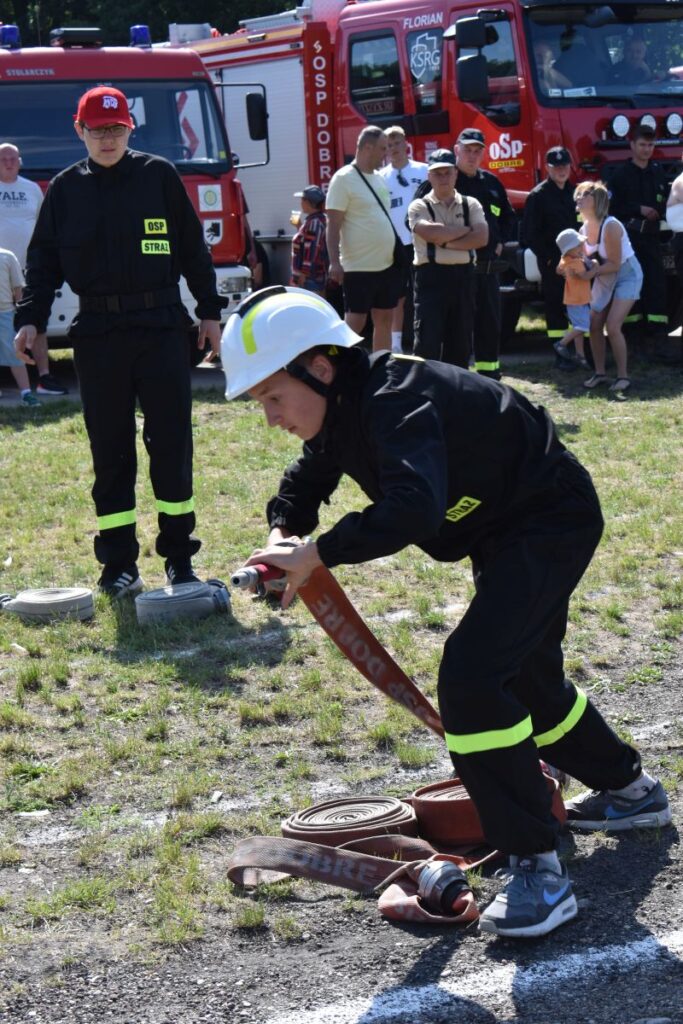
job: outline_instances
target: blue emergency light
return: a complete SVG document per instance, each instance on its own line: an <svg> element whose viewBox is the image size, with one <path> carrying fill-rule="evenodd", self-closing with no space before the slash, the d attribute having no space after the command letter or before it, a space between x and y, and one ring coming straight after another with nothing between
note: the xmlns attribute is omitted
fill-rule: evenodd
<svg viewBox="0 0 683 1024"><path fill-rule="evenodd" d="M0 48L13 49L17 49L21 48L20 32L17 25L8 24L0 26Z"/></svg>
<svg viewBox="0 0 683 1024"><path fill-rule="evenodd" d="M130 27L130 45L145 48L151 48L152 44L149 26L140 24L141 25L135 25Z"/></svg>

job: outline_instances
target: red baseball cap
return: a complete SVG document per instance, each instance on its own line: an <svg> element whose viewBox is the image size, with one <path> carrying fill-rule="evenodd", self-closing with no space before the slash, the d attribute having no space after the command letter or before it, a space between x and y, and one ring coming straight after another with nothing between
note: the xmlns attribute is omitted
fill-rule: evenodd
<svg viewBox="0 0 683 1024"><path fill-rule="evenodd" d="M80 97L77 112L74 116L74 122L82 123L91 128L120 124L133 129L135 125L130 114L127 100L124 94L116 88L104 86L99 86L88 91Z"/></svg>

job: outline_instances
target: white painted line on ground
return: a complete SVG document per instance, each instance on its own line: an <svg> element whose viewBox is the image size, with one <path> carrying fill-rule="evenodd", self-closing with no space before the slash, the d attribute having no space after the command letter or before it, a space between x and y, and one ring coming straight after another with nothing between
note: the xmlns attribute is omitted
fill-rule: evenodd
<svg viewBox="0 0 683 1024"><path fill-rule="evenodd" d="M428 1019L430 1014L447 1008L452 999L470 999L486 1008L486 996L498 1007L503 999L511 1000L530 997L536 991L560 986L579 979L583 981L598 971L626 973L665 956L673 956L683 961L683 928L660 937L652 936L630 944L593 947L578 953L541 961L533 966L518 969L513 965L482 967L454 981L444 980L438 984L419 987L395 987L368 998L327 1005L311 1011L303 1009L269 1019L265 1024L382 1024Z"/></svg>

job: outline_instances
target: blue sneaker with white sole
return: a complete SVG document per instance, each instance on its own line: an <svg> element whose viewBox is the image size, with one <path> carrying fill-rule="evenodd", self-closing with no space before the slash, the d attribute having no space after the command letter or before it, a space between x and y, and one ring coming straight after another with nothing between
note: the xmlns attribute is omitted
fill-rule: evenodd
<svg viewBox="0 0 683 1024"><path fill-rule="evenodd" d="M596 830L608 832L623 831L640 828L657 828L670 824L672 819L669 802L661 782L657 782L650 790L633 799L617 795L608 791L588 791L565 803L569 826L582 830Z"/></svg>
<svg viewBox="0 0 683 1024"><path fill-rule="evenodd" d="M506 937L533 938L543 936L576 916L578 909L566 868L562 868L560 874L548 868L535 857L510 858L511 867L503 872L505 887L482 913L479 924L480 931Z"/></svg>

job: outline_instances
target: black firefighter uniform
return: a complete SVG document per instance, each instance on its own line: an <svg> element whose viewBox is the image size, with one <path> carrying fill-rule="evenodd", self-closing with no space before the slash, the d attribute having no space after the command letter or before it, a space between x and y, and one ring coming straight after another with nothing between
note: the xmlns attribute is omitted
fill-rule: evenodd
<svg viewBox="0 0 683 1024"><path fill-rule="evenodd" d="M487 841L503 852L522 855L553 849L559 827L551 812L551 799L539 768L539 755L593 789L620 788L634 780L640 772L638 753L617 737L585 695L564 676L562 648L570 597L589 562L603 530L600 506L589 474L558 440L550 417L510 387L442 362L356 351L342 354L322 432L304 445L303 455L288 468L267 510L269 525L302 537L317 528L319 505L329 499L344 473L353 478L370 500L362 512L349 512L316 539L320 558L327 567L374 560L415 544L437 561L452 562L470 556L477 591L459 624L446 641L438 681L439 707L450 755L480 814Z"/></svg>
<svg viewBox="0 0 683 1024"><path fill-rule="evenodd" d="M94 542L97 559L108 566L125 566L137 558L135 483L136 473L135 404L138 399L144 418L143 439L150 458L150 473L158 514L157 553L174 561L192 556L201 542L191 536L195 523L192 477L192 447L189 345L190 317L181 302L178 284L181 273L197 302L197 318L219 320L224 301L217 296L215 274L200 223L174 166L161 158L128 149L120 161L108 169L86 158L53 178L41 208L27 256L27 286L15 317L15 327L31 324L44 331L56 290L65 280L80 299L80 310L69 329L95 471L94 495L99 533Z"/></svg>

